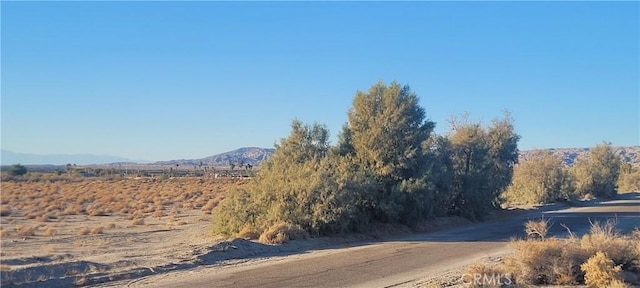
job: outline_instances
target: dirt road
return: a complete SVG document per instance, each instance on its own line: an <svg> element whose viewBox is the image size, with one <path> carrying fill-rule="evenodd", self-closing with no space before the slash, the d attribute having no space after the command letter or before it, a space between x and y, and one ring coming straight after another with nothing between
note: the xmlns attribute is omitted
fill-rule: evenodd
<svg viewBox="0 0 640 288"><path fill-rule="evenodd" d="M481 224L443 232L418 234L381 242L359 243L353 247L324 249L301 254L250 261L246 263L219 267L200 268L139 279L128 283L132 287L346 287L380 287L413 286L422 279L474 262L481 258L501 255L508 252L507 244L510 238L522 236L523 225L528 219L539 218L541 213L534 213L502 221ZM622 195L620 200L591 204L586 207L578 207L542 213L554 223L550 232L557 236L564 236L567 232L560 224L568 226L575 233L581 234L589 230L589 221L603 220L616 218L619 223L617 227L623 231L630 231L635 227L640 226L640 193Z"/></svg>

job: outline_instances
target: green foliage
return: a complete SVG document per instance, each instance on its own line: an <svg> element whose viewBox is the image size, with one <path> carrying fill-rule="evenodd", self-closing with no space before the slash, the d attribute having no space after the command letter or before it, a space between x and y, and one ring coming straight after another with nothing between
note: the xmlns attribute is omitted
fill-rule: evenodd
<svg viewBox="0 0 640 288"><path fill-rule="evenodd" d="M511 116L505 112L504 118L493 120L491 125L485 128L478 123L471 123L464 117L462 121L455 119L451 120L452 130L448 137L451 144L451 156L454 174L453 179L451 213L471 219L483 219L487 212L500 207L500 196L512 180L513 172L513 166L517 163L518 157L517 143L520 137L515 133Z"/></svg>
<svg viewBox="0 0 640 288"><path fill-rule="evenodd" d="M603 142L590 150L589 156L578 159L576 164L571 171L576 180L576 192L580 195L591 195L599 197L605 197L610 198L616 195L617 191L617 181L619 177L621 164L621 160L615 153L610 143Z"/></svg>
<svg viewBox="0 0 640 288"><path fill-rule="evenodd" d="M435 216L446 215L452 206L463 212L457 214L478 220L490 209L497 207L498 197L511 179L513 165L517 158L517 136L514 132L511 117L494 121L490 127L470 126L461 130L472 134L455 134L450 137L431 135L435 124L425 119L425 110L419 106L416 94L407 87L394 82L389 85L378 82L366 92L357 92L336 146L329 146L327 128L321 124L306 125L297 120L292 122L291 134L279 142L273 155L262 166L250 183L229 192L226 199L213 210L213 229L215 233L254 238L259 232L263 241L272 242L286 241L289 237L280 232L292 227L302 229L313 235L323 235L335 233L366 231L376 223L398 223L408 225L416 225ZM457 198L463 202L453 204ZM471 158L464 158L467 152Z"/></svg>
<svg viewBox="0 0 640 288"><path fill-rule="evenodd" d="M328 132L325 126L317 124L308 127L295 120L292 125L292 131L289 137L280 141L273 156L265 163L252 182L244 187L231 191L226 200L214 209L214 232L233 236L248 225L262 231L278 223L286 223L299 226L314 234L322 234L335 233L349 230L353 231L360 221L367 221L362 217L358 217L358 203L365 201L361 196L363 189L367 189L370 176L365 172L360 170L350 157L328 156Z"/></svg>
<svg viewBox="0 0 640 288"><path fill-rule="evenodd" d="M540 152L535 154L529 159L516 165L514 169L514 176L512 182L503 195L506 202L510 204L538 204L549 203L561 200L566 200L572 198L574 194L574 181L568 170L564 165L561 157L550 153Z"/></svg>
<svg viewBox="0 0 640 288"><path fill-rule="evenodd" d="M11 176L21 176L27 174L27 172L28 172L26 167L20 164L14 164L9 168L8 173Z"/></svg>
<svg viewBox="0 0 640 288"><path fill-rule="evenodd" d="M353 156L363 169L374 174L377 186L370 190L364 208L374 221L410 223L423 219L430 214L430 192L426 171L428 167L425 162L425 145L435 125L433 122L425 120L425 110L418 105L418 96L407 87L394 82L388 86L378 81L366 92L358 91L353 101L353 105L348 114L348 125L343 130L340 140L339 151Z"/></svg>

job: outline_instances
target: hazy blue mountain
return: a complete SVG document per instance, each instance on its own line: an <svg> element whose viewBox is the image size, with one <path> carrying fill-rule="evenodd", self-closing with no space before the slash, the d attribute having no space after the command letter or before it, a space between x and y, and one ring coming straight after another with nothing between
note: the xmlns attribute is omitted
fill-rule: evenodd
<svg viewBox="0 0 640 288"><path fill-rule="evenodd" d="M32 165L44 165L48 164L53 165L65 165L69 163L74 164L81 165L100 164L137 162L133 160L120 157L103 155L83 154L40 154L18 153L3 149L0 149L0 161L1 165L11 165L15 164Z"/></svg>

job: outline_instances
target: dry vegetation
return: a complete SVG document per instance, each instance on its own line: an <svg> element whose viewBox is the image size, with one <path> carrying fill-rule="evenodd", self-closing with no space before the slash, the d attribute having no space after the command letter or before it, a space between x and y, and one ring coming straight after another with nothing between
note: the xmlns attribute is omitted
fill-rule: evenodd
<svg viewBox="0 0 640 288"><path fill-rule="evenodd" d="M1 211L0 239L2 243L2 284L13 283L27 283L67 277L59 268L77 263L99 263L85 265L101 265L112 271L124 271L130 267L164 265L168 261L190 261L194 256L193 247L207 247L214 239L206 235L206 228L211 220L211 210L225 198L228 189L243 185L246 180L230 179L175 178L165 180L146 178L126 178L116 179L71 177L65 178L29 177L15 180L4 179L1 183ZM139 252L150 245L154 245L153 253ZM127 264L122 266L122 255L127 255Z"/></svg>
<svg viewBox="0 0 640 288"><path fill-rule="evenodd" d="M507 258L503 264L495 267L488 267L483 264L474 265L468 268L465 275L481 275L490 279L496 275L503 277L510 277L505 282L515 284L519 286L534 285L586 285L590 287L631 287L639 284L638 279L640 272L640 230L636 231L630 235L621 235L615 232L615 221L609 221L605 223L592 223L590 232L581 237L572 237L568 239L562 239L553 237L545 238L548 227L550 221L544 219L539 221L530 221L525 227L530 238L512 241L511 246L514 250L514 254Z"/></svg>
<svg viewBox="0 0 640 288"><path fill-rule="evenodd" d="M128 218L135 225L140 225L144 223L144 218L149 217L161 218L167 216L177 216L185 210L200 210L203 215L210 215L212 209L224 199L226 190L239 183L230 180L224 181L219 181L188 178L166 180L146 179L133 179L111 180L98 179L50 181L46 180L38 181L3 181L1 185L2 193L0 215L4 217L13 217L31 219L38 223L59 222L64 222L66 217L75 215L94 216L122 216ZM23 233L30 234L26 229Z"/></svg>

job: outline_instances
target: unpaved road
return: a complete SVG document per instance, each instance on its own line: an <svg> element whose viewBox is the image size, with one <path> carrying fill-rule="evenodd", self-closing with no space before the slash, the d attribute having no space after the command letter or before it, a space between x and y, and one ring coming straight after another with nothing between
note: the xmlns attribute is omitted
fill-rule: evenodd
<svg viewBox="0 0 640 288"><path fill-rule="evenodd" d="M414 286L421 280L474 262L481 258L508 253L507 245L510 238L522 235L523 225L528 219L539 218L541 213L537 212L502 221L480 224L469 227L434 233L416 234L396 239L367 243L359 243L349 247L337 247L313 251L302 254L249 261L245 263L218 267L205 267L139 279L127 284L133 287L346 287L377 287ZM640 226L640 193L624 194L618 200L592 204L586 207L576 207L555 211L543 212L545 218L549 218L555 223L552 227L551 234L562 236L566 235L566 230L560 224L566 224L574 233L581 234L587 232L591 221L617 218L619 223L617 227L624 232L630 231L635 227Z"/></svg>

